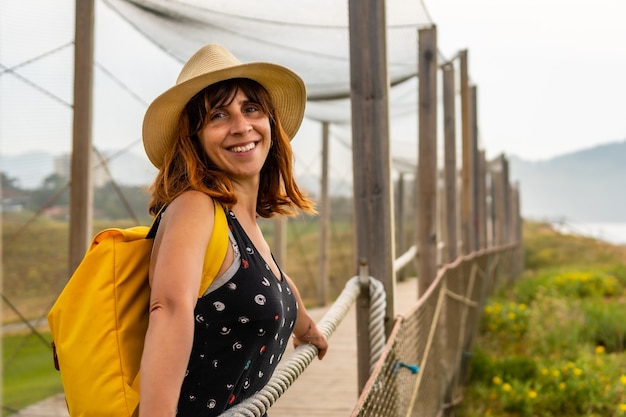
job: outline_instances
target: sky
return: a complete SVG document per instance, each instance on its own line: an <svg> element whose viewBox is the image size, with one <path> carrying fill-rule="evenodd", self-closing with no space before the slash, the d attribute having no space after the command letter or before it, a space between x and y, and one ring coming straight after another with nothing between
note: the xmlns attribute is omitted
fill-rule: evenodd
<svg viewBox="0 0 626 417"><path fill-rule="evenodd" d="M597 0L593 2L577 0L423 0L432 20L436 23L439 49L443 57L451 57L463 48L468 50L470 76L478 91L479 145L491 158L503 153L531 160L541 160L601 144L626 140L626 24L626 3L622 0ZM100 2L96 0L96 63L106 64L95 69L94 143L103 149L132 145L141 154L141 122L146 104L162 91L173 84L181 65L161 51ZM30 65L22 72L51 91L54 99L4 71L0 77L0 155L12 155L34 150L65 152L71 150L71 111L67 104L72 101L71 73L60 69L73 54L73 48L64 48L50 59ZM44 0L0 0L0 70L17 65L35 56L65 44L73 39L72 1L56 0L53 7ZM415 123L391 129L392 153L403 154L417 146L393 139L403 130L414 132ZM309 152L308 143L297 144L296 152ZM305 121L303 129L319 129L318 124ZM124 89L124 85L132 85L133 97ZM58 112L46 111L54 101ZM338 128L336 135L349 135ZM105 73L115 74L116 82ZM54 23L54 30L46 31Z"/></svg>
<svg viewBox="0 0 626 417"><path fill-rule="evenodd" d="M425 1L437 29L439 47L446 54L467 48L470 76L478 89L480 142L489 153L498 152L517 155L529 160L540 160L605 143L626 140L626 25L622 24L626 16L626 2L619 0L436 0Z"/></svg>

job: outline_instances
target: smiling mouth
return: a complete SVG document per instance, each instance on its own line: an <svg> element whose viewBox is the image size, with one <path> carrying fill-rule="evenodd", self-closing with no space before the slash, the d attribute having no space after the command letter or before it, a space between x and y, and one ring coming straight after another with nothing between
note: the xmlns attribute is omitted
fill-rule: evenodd
<svg viewBox="0 0 626 417"><path fill-rule="evenodd" d="M256 147L256 143L254 142L252 142L248 144L243 146L235 146L228 149L231 151L237 153L241 153L249 151L255 148Z"/></svg>

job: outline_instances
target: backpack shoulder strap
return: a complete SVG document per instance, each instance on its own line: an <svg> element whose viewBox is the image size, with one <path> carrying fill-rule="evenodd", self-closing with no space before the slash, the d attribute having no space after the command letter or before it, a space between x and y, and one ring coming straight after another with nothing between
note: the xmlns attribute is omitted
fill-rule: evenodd
<svg viewBox="0 0 626 417"><path fill-rule="evenodd" d="M167 207L167 205L164 205L159 211L153 220L148 233L146 236L146 239L151 239L155 238L161 219L161 217L163 213Z"/></svg>
<svg viewBox="0 0 626 417"><path fill-rule="evenodd" d="M228 226L224 209L222 205L217 200L213 200L215 209L214 226L205 254L201 286L200 285L199 298L203 295L215 278L225 258L228 246ZM156 235L162 215L167 206L165 205L159 211L155 217L145 239L153 239Z"/></svg>
<svg viewBox="0 0 626 417"><path fill-rule="evenodd" d="M203 280L201 284L198 297L202 297L213 281L219 271L227 252L228 244L228 225L224 208L218 201L213 200L215 209L214 226L207 248L204 259L203 274L202 273Z"/></svg>

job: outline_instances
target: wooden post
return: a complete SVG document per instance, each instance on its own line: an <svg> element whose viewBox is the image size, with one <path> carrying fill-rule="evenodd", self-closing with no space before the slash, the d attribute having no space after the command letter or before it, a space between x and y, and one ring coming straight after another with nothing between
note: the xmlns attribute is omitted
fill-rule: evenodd
<svg viewBox="0 0 626 417"><path fill-rule="evenodd" d="M451 63L447 63L442 67L443 77L443 99L444 121L444 193L443 214L444 234L443 239L446 244L446 248L443 263L449 263L454 261L457 257L457 211L456 198L457 190L456 145L456 113L455 90L455 74L454 67Z"/></svg>
<svg viewBox="0 0 626 417"><path fill-rule="evenodd" d="M462 167L457 167L456 176L456 202L457 200L456 209L456 213L455 213L457 225L456 229L457 239L457 257L463 254L462 244L463 230L463 224L462 220L463 216L463 211L462 202L464 197L463 186L464 188L463 177L463 171ZM457 155L458 157L458 150ZM461 161L462 164L462 158ZM457 163L458 166L458 160Z"/></svg>
<svg viewBox="0 0 626 417"><path fill-rule="evenodd" d="M80 0L76 2L75 25L75 56L74 79L74 99L73 146L71 162L70 223L69 272L73 273L85 254L92 236L93 193L91 168L92 164L92 120L94 29L94 0Z"/></svg>
<svg viewBox="0 0 626 417"><path fill-rule="evenodd" d="M524 253L522 247L523 229L523 221L521 216L520 193L519 183L516 183L512 189L512 200L514 223L514 242L520 245L520 247L515 257L515 268L513 272L513 277L521 274L524 268Z"/></svg>
<svg viewBox="0 0 626 417"><path fill-rule="evenodd" d="M470 107L471 115L471 143L472 173L471 186L473 195L472 198L473 205L472 210L473 214L472 221L473 230L472 237L472 247L474 251L481 249L480 242L481 229L480 218L480 205L482 204L480 200L480 180L481 182L480 174L481 170L480 161L480 152L478 148L478 120L477 97L477 87L474 85L470 87L470 97L471 103Z"/></svg>
<svg viewBox="0 0 626 417"><path fill-rule="evenodd" d="M437 63L437 35L435 26L418 30L418 46L419 50L418 65L419 88L418 93L418 112L419 138L418 157L417 206L418 211L417 224L417 247L419 255L418 266L418 296L423 295L435 279L437 271L437 235L436 231L437 195Z"/></svg>
<svg viewBox="0 0 626 417"><path fill-rule="evenodd" d="M506 219L507 223L506 227L507 231L506 242L507 244L515 242L515 223L514 214L515 210L514 205L514 194L515 190L513 185L507 182L506 196L507 200L506 204L507 210L507 215Z"/></svg>
<svg viewBox="0 0 626 417"><path fill-rule="evenodd" d="M437 37L436 26L418 30L418 124L419 128L418 165L418 176L416 193L418 197L417 206L418 213L417 220L418 279L418 297L423 296L432 285L437 275L438 240L437 235L437 194L438 188L437 125L438 92ZM446 366L440 362L442 342L448 337L445 324L436 334L432 342L432 350L429 359L432 364L436 364L431 370L428 377L431 384L438 385L442 384L441 376L445 371L440 368ZM434 405L441 403L441 399L433 396L427 396L421 402L417 410L419 415L423 414L422 410L432 410ZM445 312L438 319L445 323Z"/></svg>
<svg viewBox="0 0 626 417"><path fill-rule="evenodd" d="M319 269L317 292L317 303L320 307L326 305L328 289L328 278L330 267L329 246L330 248L330 210L329 187L329 122L322 122L322 156L320 198L319 213L320 211L320 228Z"/></svg>
<svg viewBox="0 0 626 417"><path fill-rule="evenodd" d="M486 243L488 248L495 246L495 235L494 200L494 177L492 171L492 165L489 161L485 160L486 189L486 199L487 197L486 206L486 222L487 236Z"/></svg>
<svg viewBox="0 0 626 417"><path fill-rule="evenodd" d="M503 156L500 156L491 163L492 189L493 228L494 243L496 247L502 245L506 242L505 221L506 223L505 210L505 185L503 171Z"/></svg>
<svg viewBox="0 0 626 417"><path fill-rule="evenodd" d="M487 227L486 223L487 219L486 182L486 171L485 150L478 150L477 167L477 174L476 205L477 227L478 249L483 249L487 248Z"/></svg>
<svg viewBox="0 0 626 417"><path fill-rule="evenodd" d="M436 248L435 250L437 255L435 264L437 269L444 264L446 255L443 253L447 250L445 246L446 242L442 240L446 237L445 215L445 211L444 207L445 203L445 197L444 193L445 189L445 174L444 170L439 168L436 163L436 169L437 173L435 185L436 189L436 193L435 212L434 216L436 224L435 231L435 235L437 238Z"/></svg>
<svg viewBox="0 0 626 417"><path fill-rule="evenodd" d="M364 261L368 266L369 274L383 283L387 295L386 318L386 329L388 335L391 330L394 304L395 278L393 266L394 258L393 201L392 197L388 115L388 86L386 51L385 1L372 0L349 0L349 21L351 76L351 93L353 156L353 177L356 235L356 261ZM369 376L369 301L360 297L357 306L358 385L361 392Z"/></svg>
<svg viewBox="0 0 626 417"><path fill-rule="evenodd" d="M511 215L513 220L512 224L513 236L512 242L521 242L522 238L522 221L521 217L520 194L520 187L518 181L512 188L511 204L512 208Z"/></svg>
<svg viewBox="0 0 626 417"><path fill-rule="evenodd" d="M510 222L511 204L510 188L509 173L509 164L507 159L504 153L501 157L503 181L503 199L504 209L503 213L504 217L503 221L504 233L504 239L503 243L507 243L511 242L511 231L510 227L511 221Z"/></svg>
<svg viewBox="0 0 626 417"><path fill-rule="evenodd" d="M471 252L475 249L473 245L474 227L474 197L473 176L474 168L471 117L471 95L469 83L468 64L468 54L467 50L459 51L460 67L460 82L461 104L462 128L462 190L461 213L461 231L462 235L461 250L461 254L467 254Z"/></svg>
<svg viewBox="0 0 626 417"><path fill-rule="evenodd" d="M404 208L405 192L404 194L405 183L404 179L405 173L401 171L399 174L396 187L395 215L396 223L396 253L403 254L406 249L404 229L405 231L405 212ZM396 271L396 274L398 281L403 281L406 276L406 268L402 268L400 271Z"/></svg>

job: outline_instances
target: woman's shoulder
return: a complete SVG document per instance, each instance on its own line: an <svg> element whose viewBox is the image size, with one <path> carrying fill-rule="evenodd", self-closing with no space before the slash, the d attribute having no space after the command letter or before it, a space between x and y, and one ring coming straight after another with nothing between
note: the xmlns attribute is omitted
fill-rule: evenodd
<svg viewBox="0 0 626 417"><path fill-rule="evenodd" d="M213 209L214 203L212 197L200 191L193 190L189 190L182 193L173 199L171 203L169 204L168 209L171 207L180 208L184 208L188 209L199 208L204 209L208 207Z"/></svg>
<svg viewBox="0 0 626 417"><path fill-rule="evenodd" d="M215 204L212 198L206 194L199 191L190 190L192 191L185 191L174 199L168 206L165 212L166 217L175 217L183 221L194 221L198 219L212 219L214 215L214 210Z"/></svg>

